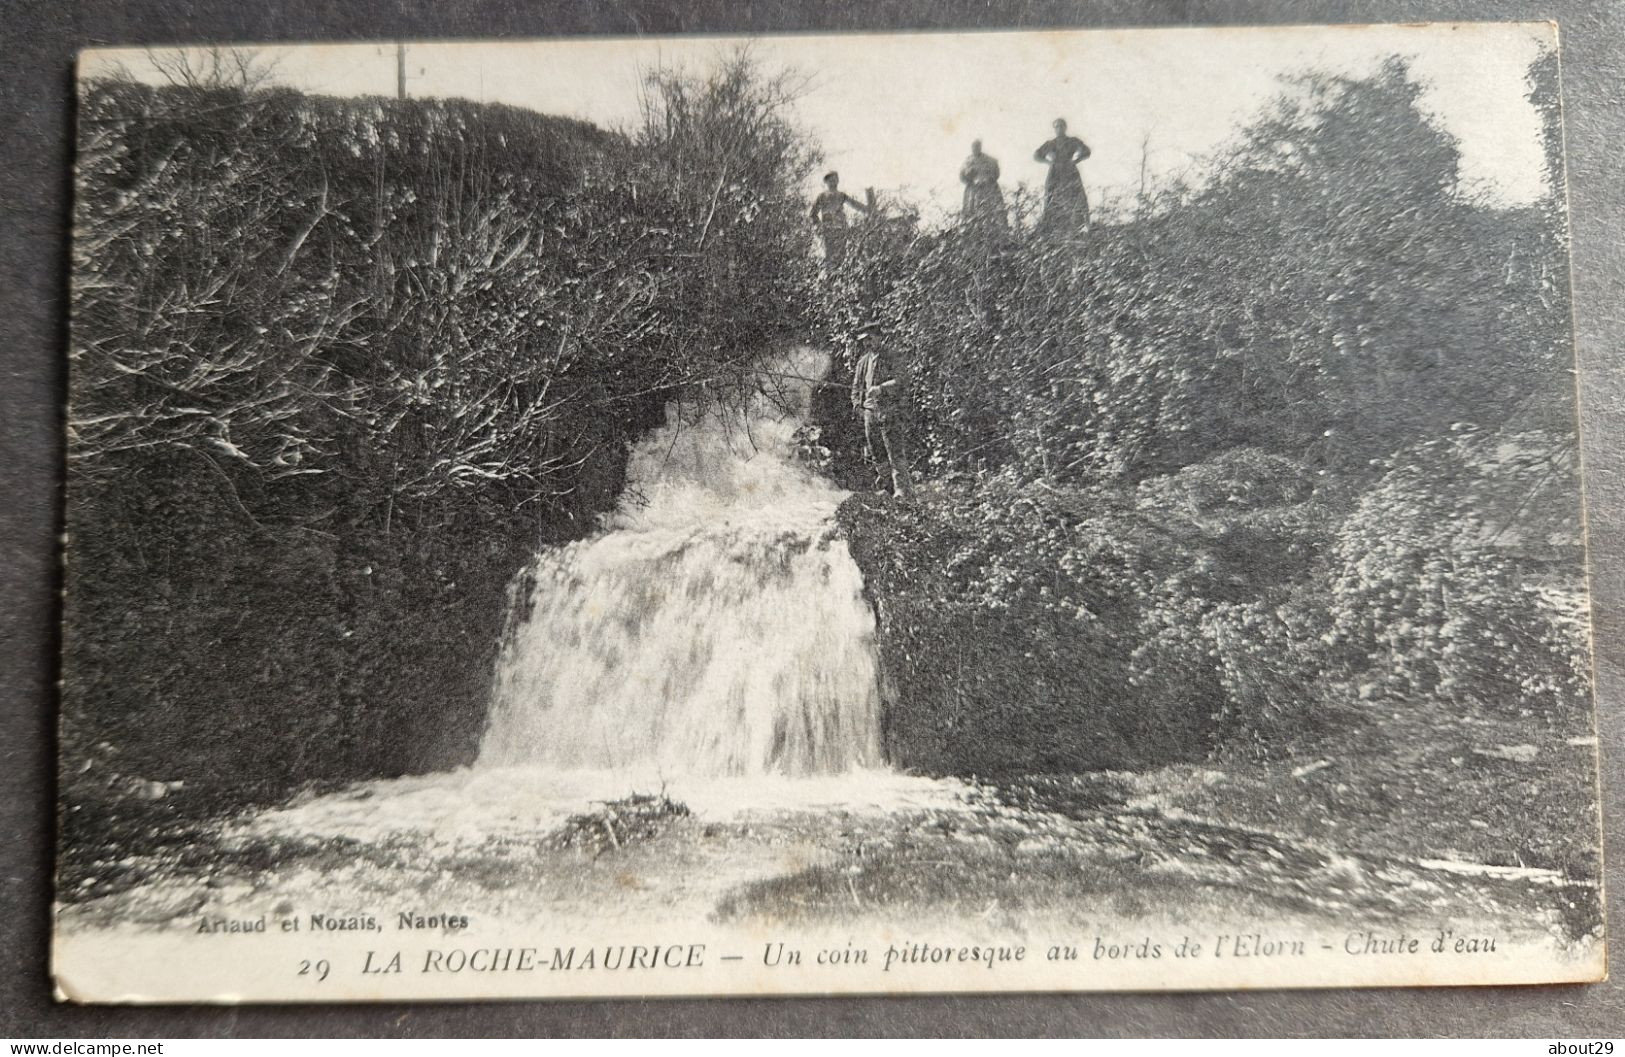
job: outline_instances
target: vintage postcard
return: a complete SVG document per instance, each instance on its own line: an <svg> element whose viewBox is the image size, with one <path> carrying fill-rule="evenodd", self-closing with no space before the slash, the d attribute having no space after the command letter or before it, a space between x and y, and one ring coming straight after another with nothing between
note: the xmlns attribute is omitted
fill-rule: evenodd
<svg viewBox="0 0 1625 1057"><path fill-rule="evenodd" d="M79 66L55 985L72 1002L213 1002L1440 985L1595 981L1605 973L1595 755L1556 26L1531 23L481 42L86 51Z"/></svg>

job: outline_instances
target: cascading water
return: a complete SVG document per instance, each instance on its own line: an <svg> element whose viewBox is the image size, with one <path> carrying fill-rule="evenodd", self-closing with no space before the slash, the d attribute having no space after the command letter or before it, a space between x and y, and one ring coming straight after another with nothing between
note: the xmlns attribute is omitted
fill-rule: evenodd
<svg viewBox="0 0 1625 1057"><path fill-rule="evenodd" d="M666 423L632 452L625 495L604 533L541 553L531 570L531 591L511 618L478 768L532 766L560 770L630 769L689 776L818 775L880 765L879 699L873 615L861 595L861 575L835 528L833 513L845 494L795 459L796 433L808 411L813 385L828 369L828 355L803 349L765 364L754 384L743 391L678 400L668 407Z"/></svg>

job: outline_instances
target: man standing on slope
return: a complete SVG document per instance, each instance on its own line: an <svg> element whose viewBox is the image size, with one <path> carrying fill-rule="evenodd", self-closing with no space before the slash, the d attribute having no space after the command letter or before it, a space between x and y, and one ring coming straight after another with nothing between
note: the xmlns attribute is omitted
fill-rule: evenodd
<svg viewBox="0 0 1625 1057"><path fill-rule="evenodd" d="M866 214L871 212L871 206L855 199L839 190L839 177L837 172L831 171L822 178L826 189L815 198L810 215L817 228L824 250L826 266L831 266L840 262L846 254L848 239L848 225L845 207L850 206Z"/></svg>
<svg viewBox="0 0 1625 1057"><path fill-rule="evenodd" d="M1038 148L1034 155L1035 160L1049 164L1045 185L1045 206L1038 230L1065 234L1087 231L1089 224L1089 207L1077 165L1090 156L1091 151L1083 141L1067 134L1067 125L1065 119L1057 119L1053 124L1056 136Z"/></svg>
<svg viewBox="0 0 1625 1057"><path fill-rule="evenodd" d="M900 381L876 337L877 328L872 324L863 328L858 335L861 352L856 359L851 390L852 405L863 420L866 458L878 466L880 454L873 443L878 432L894 496L904 496L910 493L910 480L903 423L896 420L900 397Z"/></svg>

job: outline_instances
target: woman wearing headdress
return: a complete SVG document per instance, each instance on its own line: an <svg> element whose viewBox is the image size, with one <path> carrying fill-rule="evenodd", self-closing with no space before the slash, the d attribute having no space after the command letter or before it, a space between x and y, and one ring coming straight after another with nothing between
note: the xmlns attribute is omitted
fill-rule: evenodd
<svg viewBox="0 0 1625 1057"><path fill-rule="evenodd" d="M965 186L962 203L962 219L965 224L977 227L988 226L1004 229L1008 223L1003 195L999 185L1000 169L997 160L982 151L982 143L979 139L972 142L970 155L960 170L960 179Z"/></svg>

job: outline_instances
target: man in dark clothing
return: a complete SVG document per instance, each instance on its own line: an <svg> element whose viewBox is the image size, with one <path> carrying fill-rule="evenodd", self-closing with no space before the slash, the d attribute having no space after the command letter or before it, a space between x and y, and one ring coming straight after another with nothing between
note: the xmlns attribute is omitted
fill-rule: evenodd
<svg viewBox="0 0 1625 1057"><path fill-rule="evenodd" d="M1068 134L1065 119L1057 119L1054 123L1055 137L1038 148L1034 155L1035 160L1049 165L1045 186L1045 208L1039 224L1040 230L1066 234L1087 230L1089 223L1089 207L1077 165L1090 156L1090 149L1083 141Z"/></svg>
<svg viewBox="0 0 1625 1057"><path fill-rule="evenodd" d="M839 177L837 172L829 172L823 178L826 189L815 198L809 215L816 226L824 248L826 265L834 265L844 258L847 249L848 231L846 207L850 206L863 213L870 213L870 207L839 190Z"/></svg>

